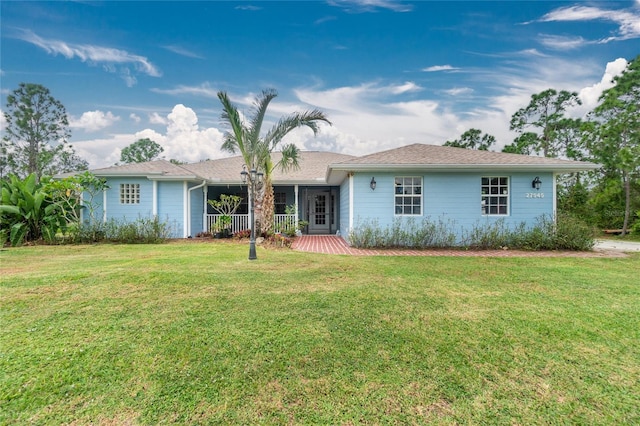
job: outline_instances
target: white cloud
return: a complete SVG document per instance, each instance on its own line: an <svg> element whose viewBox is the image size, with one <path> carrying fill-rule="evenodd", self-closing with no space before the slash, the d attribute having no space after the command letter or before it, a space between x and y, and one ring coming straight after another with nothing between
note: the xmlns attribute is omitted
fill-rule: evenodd
<svg viewBox="0 0 640 426"><path fill-rule="evenodd" d="M94 64L102 64L104 69L110 72L116 72L116 64L120 66L120 75L129 87L136 83L136 79L129 68L125 65L131 64L136 71L150 76L157 77L161 76L161 71L145 57L130 53L124 50L108 47L94 45L69 43L61 40L47 39L41 37L29 30L23 30L17 38L35 45L45 50L48 54L61 55L68 59L78 58L83 62Z"/></svg>
<svg viewBox="0 0 640 426"><path fill-rule="evenodd" d="M448 65L439 65L423 68L422 71L427 72L451 71L455 71L461 69L447 64Z"/></svg>
<svg viewBox="0 0 640 426"><path fill-rule="evenodd" d="M1 109L0 112L0 131L4 131L7 125L7 121L4 113Z"/></svg>
<svg viewBox="0 0 640 426"><path fill-rule="evenodd" d="M612 22L618 25L618 32L616 35L604 38L598 41L601 43L606 43L611 41L632 39L640 37L640 13L636 10L631 9L623 10L609 10L588 6L570 6L557 9L543 16L540 21L545 22L562 21L584 21L603 20Z"/></svg>
<svg viewBox="0 0 640 426"><path fill-rule="evenodd" d="M162 116L156 112L154 112L149 115L149 122L152 124L156 124L165 125L167 124L167 120Z"/></svg>
<svg viewBox="0 0 640 426"><path fill-rule="evenodd" d="M457 87L443 91L447 94L452 96L456 96L469 94L473 92L473 89L468 87Z"/></svg>
<svg viewBox="0 0 640 426"><path fill-rule="evenodd" d="M574 37L551 35L546 35L544 34L539 36L539 42L545 46L552 49L559 50L571 50L576 49L588 44L594 43L586 40L582 37Z"/></svg>
<svg viewBox="0 0 640 426"><path fill-rule="evenodd" d="M154 88L150 90L153 92L162 94L175 95L192 95L213 98L217 98L217 90L211 87L210 83L206 82L198 86L192 86L180 85L172 89L162 89Z"/></svg>
<svg viewBox="0 0 640 426"><path fill-rule="evenodd" d="M606 65L605 73L602 77L601 81L590 86L582 88L579 92L579 96L583 104L581 108L585 114L590 111L598 105L598 100L603 91L613 87L613 78L622 74L622 72L627 68L627 61L623 58L619 58L614 61L610 62Z"/></svg>
<svg viewBox="0 0 640 426"><path fill-rule="evenodd" d="M130 120L131 120L136 123L140 123L141 122L141 118L137 115L135 113L131 113L129 116Z"/></svg>
<svg viewBox="0 0 640 426"><path fill-rule="evenodd" d="M161 46L165 49L182 56L197 59L204 59L204 57L181 46L177 45L173 44L175 45L171 45Z"/></svg>
<svg viewBox="0 0 640 426"><path fill-rule="evenodd" d="M168 159L175 159L190 162L194 162L206 159L221 158L228 155L220 151L223 140L223 132L215 128L199 128L197 114L190 108L178 103L166 117L162 119L166 126L165 132L148 129L129 134L115 134L107 138L79 141L74 141L73 145L77 153L89 162L91 168L98 168L111 166L120 160L120 154L123 148L142 138L148 138L160 144L164 149L163 156Z"/></svg>
<svg viewBox="0 0 640 426"><path fill-rule="evenodd" d="M396 0L329 0L327 4L334 6L341 7L346 11L355 13L372 12L378 9L388 9L397 12L408 12L413 10L413 6L409 4L405 4Z"/></svg>
<svg viewBox="0 0 640 426"><path fill-rule="evenodd" d="M97 110L93 111L84 112L80 118L71 117L69 121L69 127L83 130L86 132L91 132L100 130L108 127L120 120L120 117L113 115L110 111L105 112Z"/></svg>

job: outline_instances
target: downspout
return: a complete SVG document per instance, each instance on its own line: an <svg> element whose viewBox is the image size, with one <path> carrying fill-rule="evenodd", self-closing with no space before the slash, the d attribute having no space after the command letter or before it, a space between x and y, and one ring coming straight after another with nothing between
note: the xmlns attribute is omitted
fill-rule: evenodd
<svg viewBox="0 0 640 426"><path fill-rule="evenodd" d="M557 224L557 182L556 184L557 177L557 173L553 173L552 176L552 206L553 218L554 224Z"/></svg>
<svg viewBox="0 0 640 426"><path fill-rule="evenodd" d="M187 211L186 226L184 234L184 237L190 236L189 235L191 231L191 191L204 187L206 183L206 180L203 180L201 184L198 185L188 189L187 204Z"/></svg>
<svg viewBox="0 0 640 426"><path fill-rule="evenodd" d="M152 214L155 219L158 215L158 204L157 199L158 199L157 195L158 189L158 183L155 179L152 182Z"/></svg>

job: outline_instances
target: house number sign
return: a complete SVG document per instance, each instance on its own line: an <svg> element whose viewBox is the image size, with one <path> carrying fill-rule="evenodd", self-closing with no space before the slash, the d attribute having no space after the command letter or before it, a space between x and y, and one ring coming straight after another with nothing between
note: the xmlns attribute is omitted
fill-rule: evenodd
<svg viewBox="0 0 640 426"><path fill-rule="evenodd" d="M546 195L542 192L537 192L535 193L526 193L526 198L544 198L545 196Z"/></svg>

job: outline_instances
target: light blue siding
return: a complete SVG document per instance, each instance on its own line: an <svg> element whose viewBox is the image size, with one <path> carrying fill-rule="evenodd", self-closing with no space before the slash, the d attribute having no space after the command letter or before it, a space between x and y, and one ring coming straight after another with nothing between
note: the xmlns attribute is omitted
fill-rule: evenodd
<svg viewBox="0 0 640 426"><path fill-rule="evenodd" d="M171 236L177 238L183 237L184 233L184 202L185 194L184 183L180 181L158 181L157 186L158 193L157 198L158 217L160 220L168 223L171 229Z"/></svg>
<svg viewBox="0 0 640 426"><path fill-rule="evenodd" d="M339 219L340 233L345 239L348 238L349 232L349 215L350 211L349 196L349 179L347 178L342 183L340 187L339 194Z"/></svg>
<svg viewBox="0 0 640 426"><path fill-rule="evenodd" d="M375 222L382 228L392 225L394 220L410 218L420 221L426 218L431 221L447 223L458 236L475 227L494 223L501 219L508 227L514 227L524 222L529 225L534 225L537 219L545 215L550 217L554 214L553 189L552 183L554 179L552 173L518 173L508 172L486 173L423 173L400 172L396 173L356 173L354 177L354 228L359 224ZM509 215L483 215L481 207L481 178L494 177L509 177ZM423 182L422 215L396 215L394 207L395 201L395 177L421 177ZM543 182L543 186L538 192L531 187L531 182L537 175ZM348 203L348 186L344 182L341 191L341 197L346 197ZM373 175L377 183L375 190L371 190L369 185ZM348 215L347 211L341 211L341 215ZM528 198L527 194L535 194Z"/></svg>
<svg viewBox="0 0 640 426"><path fill-rule="evenodd" d="M190 226L190 230L188 231L188 235L193 237L200 232L206 231L203 218L204 210L204 193L205 187L201 188L197 188L190 191L191 197L191 205ZM198 185L190 185L190 189L191 188Z"/></svg>
<svg viewBox="0 0 640 426"><path fill-rule="evenodd" d="M140 217L151 217L153 210L153 183L145 178L129 177L131 178L110 178L108 181L109 188L107 191L107 219L134 221ZM120 184L140 184L140 200L139 204L120 204Z"/></svg>
<svg viewBox="0 0 640 426"><path fill-rule="evenodd" d="M112 219L132 222L140 218L152 218L154 211L154 183L146 178L134 177L125 177L108 179L109 189L106 190L106 220ZM184 229L184 183L173 181L157 181L156 188L157 215L160 220L169 224L171 237L182 237ZM120 199L120 184L140 184L140 202L136 204L121 204ZM100 205L99 211L102 215L102 198L96 200Z"/></svg>

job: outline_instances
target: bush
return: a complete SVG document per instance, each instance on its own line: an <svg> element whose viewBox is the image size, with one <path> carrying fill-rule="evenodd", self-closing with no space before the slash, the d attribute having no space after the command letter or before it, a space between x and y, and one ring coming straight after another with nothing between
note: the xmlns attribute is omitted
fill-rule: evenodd
<svg viewBox="0 0 640 426"><path fill-rule="evenodd" d="M148 218L146 217L139 217L136 221L132 222L124 220L111 219L106 222L102 222L86 223L79 227L74 242L81 243L110 242L129 244L152 244L165 242L171 236L171 228L167 222L161 220L157 217Z"/></svg>
<svg viewBox="0 0 640 426"><path fill-rule="evenodd" d="M637 211L636 214L636 219L632 226L631 227L631 233L635 236L639 236L640 234L640 211Z"/></svg>
<svg viewBox="0 0 640 426"><path fill-rule="evenodd" d="M412 219L403 220L397 217L389 227L381 228L376 220L363 222L351 231L349 238L352 245L359 248L388 248L392 247L411 248L429 248L462 247L478 249L489 249L508 248L530 250L569 250L584 251L591 250L595 242L593 229L579 219L569 215L559 215L556 221L548 216L541 216L533 227L529 227L524 223L511 227L507 227L504 220L483 224L478 223L468 231L463 232L459 241L456 237L455 222L441 219L434 222L426 218L420 223Z"/></svg>

